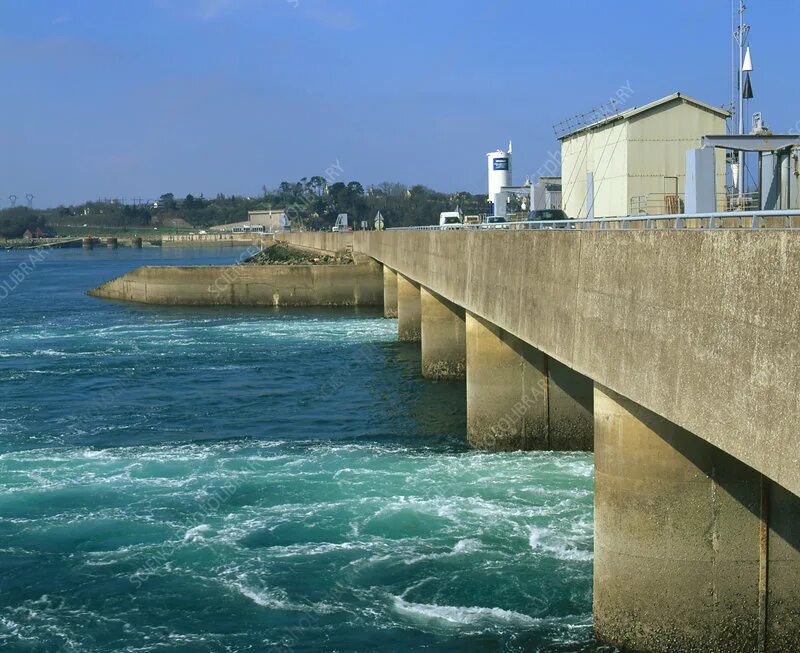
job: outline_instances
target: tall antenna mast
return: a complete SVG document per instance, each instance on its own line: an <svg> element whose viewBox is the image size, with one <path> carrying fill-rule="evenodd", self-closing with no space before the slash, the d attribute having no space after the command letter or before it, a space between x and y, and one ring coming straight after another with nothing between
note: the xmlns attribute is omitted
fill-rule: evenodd
<svg viewBox="0 0 800 653"><path fill-rule="evenodd" d="M743 0L739 0L739 6L738 10L739 20L739 25L734 33L734 37L739 49L738 72L738 134L744 134L744 56L746 46L750 29L750 26L745 24L744 17L746 6ZM745 177L744 170L744 152L740 151L738 157L737 182L739 209L743 211L744 195L744 181Z"/></svg>

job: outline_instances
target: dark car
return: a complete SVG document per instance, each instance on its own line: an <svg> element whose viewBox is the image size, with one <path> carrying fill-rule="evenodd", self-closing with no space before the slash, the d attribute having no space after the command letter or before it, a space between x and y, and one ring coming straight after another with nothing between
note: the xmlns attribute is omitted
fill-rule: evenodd
<svg viewBox="0 0 800 653"><path fill-rule="evenodd" d="M529 212L528 221L540 221L538 222L554 221L554 224L550 225L540 224L542 225L534 225L533 228L544 229L571 229L576 227L574 225L559 221L566 221L570 219L562 209L542 209Z"/></svg>
<svg viewBox="0 0 800 653"><path fill-rule="evenodd" d="M481 226L483 228L493 228L508 229L507 219L505 217L497 216L487 216Z"/></svg>

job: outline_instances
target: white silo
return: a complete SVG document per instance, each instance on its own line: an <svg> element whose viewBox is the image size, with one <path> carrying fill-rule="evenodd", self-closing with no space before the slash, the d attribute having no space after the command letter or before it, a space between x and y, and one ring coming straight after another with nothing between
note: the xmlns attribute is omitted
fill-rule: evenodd
<svg viewBox="0 0 800 653"><path fill-rule="evenodd" d="M506 216L506 202L505 193L502 193L502 188L512 186L512 147L510 142L508 151L499 150L487 153L488 167L488 200L490 204L489 213L495 215Z"/></svg>

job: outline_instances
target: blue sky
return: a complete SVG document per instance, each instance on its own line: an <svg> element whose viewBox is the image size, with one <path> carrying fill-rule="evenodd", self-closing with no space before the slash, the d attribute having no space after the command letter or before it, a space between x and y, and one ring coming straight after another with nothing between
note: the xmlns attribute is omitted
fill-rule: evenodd
<svg viewBox="0 0 800 653"><path fill-rule="evenodd" d="M258 194L262 186L319 174L338 162L348 181L421 183L441 190L485 192L485 153L514 140L514 180L534 174L558 147L551 124L601 104L627 84L634 92L627 105L640 105L678 90L718 106L730 100L731 0L616 1L420 0L0 0L0 75L4 84L0 111L0 206L8 206L8 195L34 193L37 207L77 202L92 198L225 193ZM800 119L800 92L793 55L800 4L795 0L752 0L748 9L755 70L753 110L762 110L774 131L792 130Z"/></svg>

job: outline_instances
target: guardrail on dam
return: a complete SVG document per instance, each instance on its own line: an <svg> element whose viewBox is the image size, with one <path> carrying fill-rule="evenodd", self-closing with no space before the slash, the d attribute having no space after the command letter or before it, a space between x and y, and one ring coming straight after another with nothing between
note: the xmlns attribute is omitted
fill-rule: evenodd
<svg viewBox="0 0 800 653"><path fill-rule="evenodd" d="M635 652L800 651L800 365L800 295L794 288L800 276L800 239L792 230L697 230L455 230L284 234L278 237L298 246L336 251L349 246L383 264L385 314L397 313L400 338L421 341L424 374L444 378L466 378L469 439L476 446L498 449L594 448L596 465L594 611L595 631L601 640Z"/></svg>

